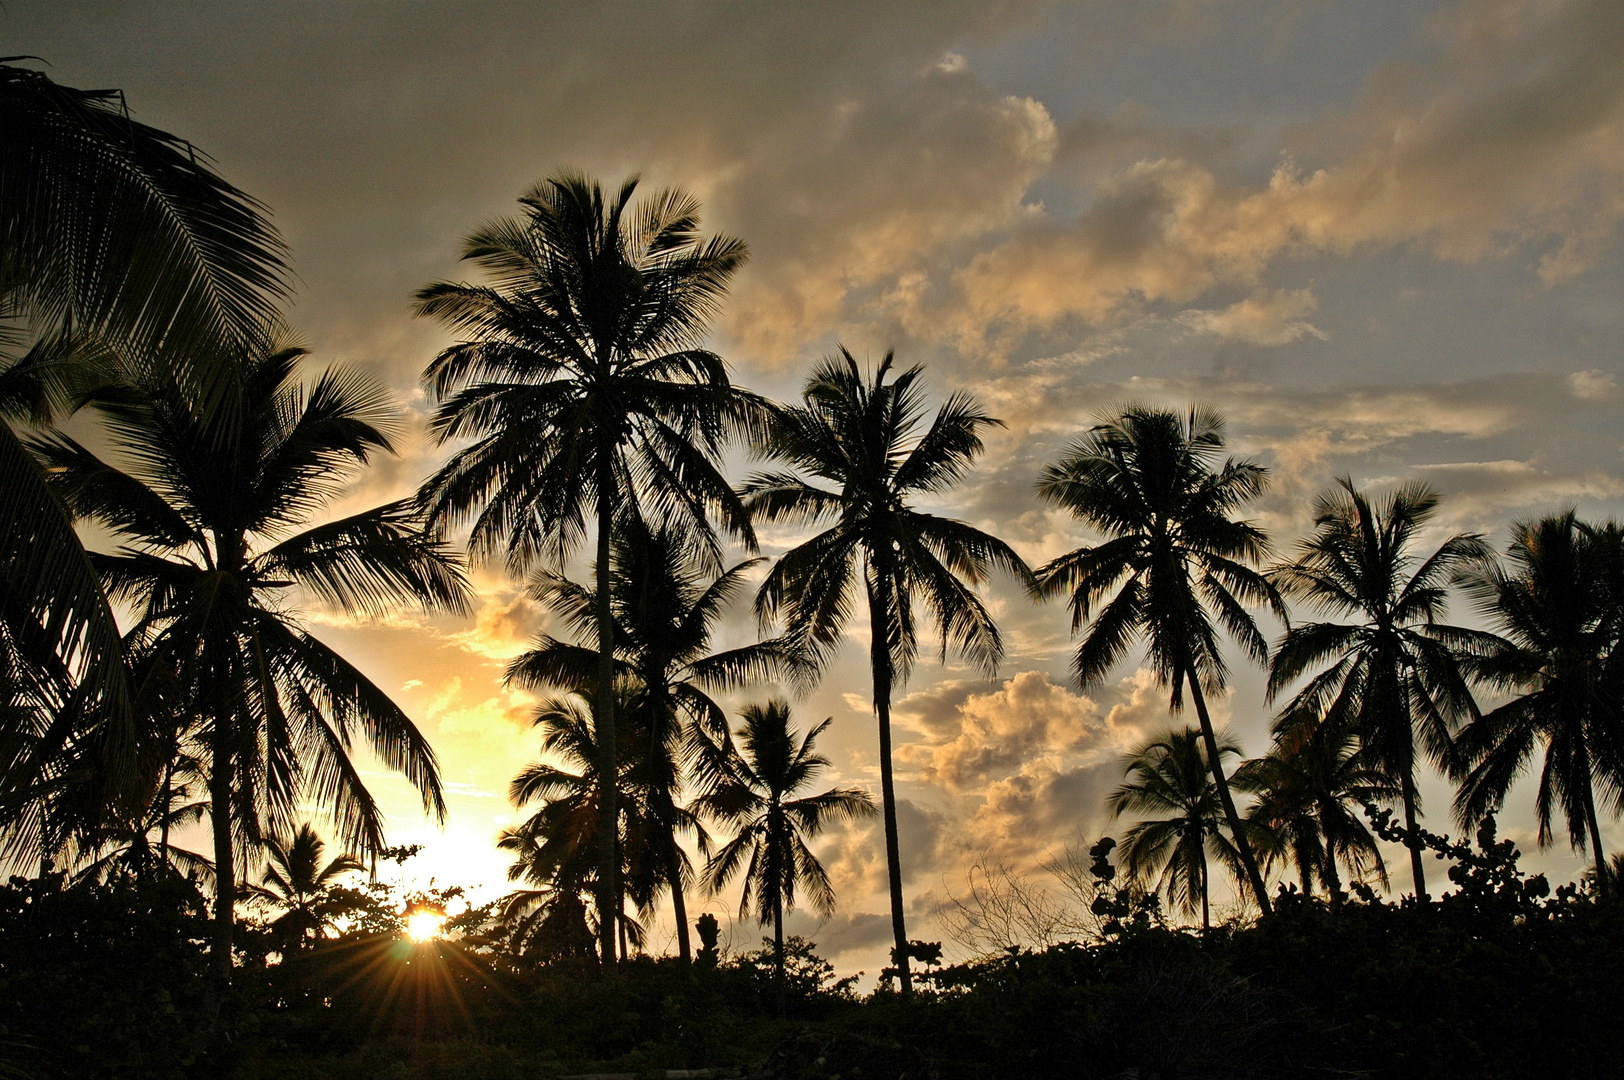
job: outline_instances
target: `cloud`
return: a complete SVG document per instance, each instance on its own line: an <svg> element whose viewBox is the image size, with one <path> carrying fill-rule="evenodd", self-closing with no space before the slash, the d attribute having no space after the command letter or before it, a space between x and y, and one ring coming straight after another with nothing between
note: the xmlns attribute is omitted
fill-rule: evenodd
<svg viewBox="0 0 1624 1080"><path fill-rule="evenodd" d="M1303 318L1317 309L1317 300L1309 289L1283 290L1261 290L1221 310L1192 310L1182 313L1177 321L1196 332L1262 346L1279 346L1310 336L1326 341L1328 335Z"/></svg>
<svg viewBox="0 0 1624 1080"><path fill-rule="evenodd" d="M979 349L999 336L1051 326L1071 317L1102 324L1124 308L1147 302L1187 303L1220 284L1252 285L1281 256L1417 246L1447 260L1471 261L1529 244L1558 243L1541 261L1539 277L1551 284L1580 274L1612 245L1624 208L1624 11L1609 0L1521 6L1485 0L1466 3L1434 24L1442 55L1433 65L1391 64L1373 74L1358 105L1346 115L1302 129L1300 153L1319 154L1327 163L1309 170L1288 155L1261 187L1226 181L1207 163L1175 153L1136 160L1094 184L1084 209L1070 219L1040 212L1019 223L1007 240L978 253L954 273L950 299L933 312L937 334ZM1235 328L1257 327L1257 344L1276 344L1312 332L1306 323L1287 337L1291 315L1273 329L1260 304L1243 302L1227 321Z"/></svg>
<svg viewBox="0 0 1624 1080"><path fill-rule="evenodd" d="M1502 460L1494 461L1440 463L1416 466L1414 471L1450 495L1444 506L1446 520L1487 533L1502 525L1509 514L1558 510L1582 501L1624 498L1624 480L1598 469L1569 473L1543 469L1527 461Z"/></svg>
<svg viewBox="0 0 1624 1080"><path fill-rule="evenodd" d="M899 760L917 766L920 779L953 792L977 790L991 777L1005 775L1036 755L1070 756L1091 751L1106 740L1107 730L1098 704L1053 683L1044 672L1032 671L1019 673L993 692L969 693L953 704L952 719L941 715L942 699L957 696L961 685L949 683L902 700L897 707L898 715L911 714L915 722L928 732L944 733L956 727L953 737L944 742L905 745L898 749Z"/></svg>
<svg viewBox="0 0 1624 1080"><path fill-rule="evenodd" d="M1029 186L1051 165L1057 144L1056 128L1044 105L1029 97L997 95L959 70L938 67L931 77L868 88L871 92L836 98L758 138L748 162L739 162L738 182L720 185L714 193L718 211L751 241L755 261L735 288L724 331L740 350L768 367L798 358L801 349L855 317L900 327L933 298L945 264L960 246L1010 226L1037 211L1024 200Z"/></svg>
<svg viewBox="0 0 1624 1080"><path fill-rule="evenodd" d="M474 626L466 630L450 635L452 641L470 653L492 660L508 661L526 651L530 646L532 639L546 627L546 611L525 592L504 584L494 594L482 591Z"/></svg>
<svg viewBox="0 0 1624 1080"><path fill-rule="evenodd" d="M1107 689L1108 708L1092 698L1057 685L1042 671L1026 671L1013 676L995 690L975 691L973 685L950 680L901 700L895 708L900 722L924 734L927 740L898 747L897 758L917 769L916 779L955 794L985 792L990 784L1017 775L1033 762L1057 763L1099 760L1140 739L1143 730L1166 712L1153 676L1144 670L1136 672Z"/></svg>
<svg viewBox="0 0 1624 1080"><path fill-rule="evenodd" d="M1568 384L1570 391L1575 398L1587 401L1606 401L1613 397L1617 390L1617 380L1613 374L1595 368L1584 371L1574 372L1568 376Z"/></svg>
<svg viewBox="0 0 1624 1080"><path fill-rule="evenodd" d="M489 695L470 701L465 694L463 678L454 676L445 682L431 698L424 711L425 718L431 724L436 745L453 748L458 759L497 760L505 763L504 773L517 772L517 764L536 755L536 741L529 731L536 698L522 691Z"/></svg>

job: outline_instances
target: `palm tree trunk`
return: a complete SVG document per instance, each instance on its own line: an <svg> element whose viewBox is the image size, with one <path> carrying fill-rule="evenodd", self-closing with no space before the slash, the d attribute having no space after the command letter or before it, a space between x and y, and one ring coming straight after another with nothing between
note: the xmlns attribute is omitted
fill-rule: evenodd
<svg viewBox="0 0 1624 1080"><path fill-rule="evenodd" d="M598 675L594 717L600 757L599 862L597 905L600 913L599 951L605 971L613 972L616 965L616 928L619 912L618 863L617 753L614 708L614 647L610 584L612 509L610 494L613 478L606 454L601 458L598 471L597 514L596 619L597 623Z"/></svg>
<svg viewBox="0 0 1624 1080"><path fill-rule="evenodd" d="M1323 881L1329 896L1333 904L1337 902L1342 890L1340 880L1339 872L1336 865L1337 854L1334 842L1329 837L1326 841L1326 853L1322 870Z"/></svg>
<svg viewBox="0 0 1624 1080"><path fill-rule="evenodd" d="M895 946L894 961L898 971L901 994L905 999L911 997L911 978L903 902L899 842L893 774L890 720L890 699L892 687L892 672L885 618L890 606L871 588L869 594L871 625L871 658L874 704L878 723L883 815L893 933Z"/></svg>
<svg viewBox="0 0 1624 1080"><path fill-rule="evenodd" d="M1587 767L1584 778L1583 795L1588 829L1593 853L1598 893L1605 898L1607 891L1607 868L1595 806L1593 786L1586 761Z"/></svg>
<svg viewBox="0 0 1624 1080"><path fill-rule="evenodd" d="M1193 704L1197 713L1212 775L1225 813L1226 820L1255 898L1263 915L1270 915L1272 910L1265 884L1249 841L1245 833L1223 768L1214 729L1199 682L1193 671L1187 671Z"/></svg>
<svg viewBox="0 0 1624 1080"><path fill-rule="evenodd" d="M229 983L232 971L235 893L236 889L230 802L232 783L233 758L228 720L222 715L216 718L213 735L210 774L211 821L215 866L214 938L211 957L217 978L221 984Z"/></svg>
<svg viewBox="0 0 1624 1080"><path fill-rule="evenodd" d="M1198 848L1199 856L1199 872L1202 906L1202 926L1204 932L1210 930L1210 896L1208 876L1208 865L1203 837Z"/></svg>
<svg viewBox="0 0 1624 1080"><path fill-rule="evenodd" d="M1429 899L1426 889L1424 868L1415 806L1416 802L1412 769L1407 766L1401 778L1401 790L1406 822L1406 845L1409 851L1415 895L1417 900L1423 902Z"/></svg>
<svg viewBox="0 0 1624 1080"><path fill-rule="evenodd" d="M776 989L780 1018L785 1014L785 960L783 923L782 888L774 888L772 909L774 926L774 946Z"/></svg>
<svg viewBox="0 0 1624 1080"><path fill-rule="evenodd" d="M169 760L165 768L162 802L162 815L160 829L160 846L158 864L160 874L166 874L168 863L169 839L174 765L178 750L178 728L177 739L172 742Z"/></svg>
<svg viewBox="0 0 1624 1080"><path fill-rule="evenodd" d="M685 898L678 854L678 848L674 837L668 837L668 881L672 896L673 914L676 926L680 962L686 967L691 961L691 948L686 916Z"/></svg>

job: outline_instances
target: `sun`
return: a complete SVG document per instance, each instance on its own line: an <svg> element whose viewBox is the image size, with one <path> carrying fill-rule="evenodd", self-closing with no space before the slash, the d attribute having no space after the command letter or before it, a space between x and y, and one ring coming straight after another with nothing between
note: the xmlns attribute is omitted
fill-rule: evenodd
<svg viewBox="0 0 1624 1080"><path fill-rule="evenodd" d="M406 921L407 936L415 943L425 943L439 938L443 933L446 917L443 912L430 909L419 909L409 914Z"/></svg>

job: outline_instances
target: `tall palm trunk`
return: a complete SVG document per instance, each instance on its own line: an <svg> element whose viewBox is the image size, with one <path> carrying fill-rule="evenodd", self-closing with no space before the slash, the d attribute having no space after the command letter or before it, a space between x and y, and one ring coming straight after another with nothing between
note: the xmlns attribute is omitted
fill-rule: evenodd
<svg viewBox="0 0 1624 1080"><path fill-rule="evenodd" d="M1593 787L1587 760L1584 775L1583 795L1586 815L1586 822L1593 854L1598 892L1605 898L1607 892L1608 870L1602 843L1595 803Z"/></svg>
<svg viewBox="0 0 1624 1080"><path fill-rule="evenodd" d="M881 586L880 596L873 587L869 592L871 624L871 659L874 705L878 723L883 815L895 957L901 992L904 998L911 997L911 978L903 902L899 842L892 762L892 748L890 722L890 703L893 675L889 650L886 615L891 608Z"/></svg>
<svg viewBox="0 0 1624 1080"><path fill-rule="evenodd" d="M174 760L176 749L172 744L170 760L166 766L162 790L160 832L160 846L158 863L161 874L167 868L168 862L170 823L170 814L172 803Z"/></svg>
<svg viewBox="0 0 1624 1080"><path fill-rule="evenodd" d="M677 846L674 836L668 836L668 881L672 896L673 915L676 926L680 962L685 966L691 962L691 949L686 914L685 898Z"/></svg>
<svg viewBox="0 0 1624 1080"><path fill-rule="evenodd" d="M774 953L777 1003L780 1016L784 1015L786 993L785 956L783 927L782 888L774 888L772 910L774 929Z"/></svg>
<svg viewBox="0 0 1624 1080"><path fill-rule="evenodd" d="M601 454L597 482L597 598L598 680L594 718L600 758L599 842L599 882L597 904L600 912L599 949L604 969L612 972L616 964L616 928L619 912L617 841L618 837L618 784L614 698L613 620L610 591L612 507L609 492L613 477L607 454Z"/></svg>
<svg viewBox="0 0 1624 1080"><path fill-rule="evenodd" d="M1328 837L1326 841L1326 853L1322 870L1323 882L1327 892L1332 902L1336 904L1342 891L1339 872L1336 865L1337 855L1335 842Z"/></svg>
<svg viewBox="0 0 1624 1080"><path fill-rule="evenodd" d="M1198 835L1199 853L1199 882L1201 891L1202 911L1202 926L1204 931L1210 930L1210 904L1209 871L1204 842L1204 837Z"/></svg>
<svg viewBox="0 0 1624 1080"><path fill-rule="evenodd" d="M1263 915L1271 915L1272 909L1265 884L1249 841L1246 835L1223 769L1214 729L1199 682L1193 671L1186 671L1192 699L1198 717L1210 768L1229 827L1255 899Z"/></svg>
<svg viewBox="0 0 1624 1080"><path fill-rule="evenodd" d="M211 959L218 979L223 984L229 982L232 971L232 954L234 927L234 909L236 889L230 802L233 774L233 760L230 725L226 715L216 717L211 749L210 788L215 875L214 939Z"/></svg>
<svg viewBox="0 0 1624 1080"><path fill-rule="evenodd" d="M1409 851L1413 882L1416 899L1423 902L1429 899L1426 889L1424 867L1416 811L1416 802L1412 763L1406 765L1401 778L1401 791L1406 823L1406 845Z"/></svg>

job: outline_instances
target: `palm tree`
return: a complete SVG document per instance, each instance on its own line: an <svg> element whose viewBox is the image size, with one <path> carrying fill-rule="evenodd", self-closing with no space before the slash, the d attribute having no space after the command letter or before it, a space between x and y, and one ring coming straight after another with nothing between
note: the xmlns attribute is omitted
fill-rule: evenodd
<svg viewBox="0 0 1624 1080"><path fill-rule="evenodd" d="M0 292L8 317L20 316L37 329L71 325L149 360L175 365L168 373L195 387L198 380L225 388L204 361L243 347L275 312L289 285L285 245L267 219L265 206L223 180L190 142L132 119L120 90L83 91L58 85L40 72L0 62Z"/></svg>
<svg viewBox="0 0 1624 1080"><path fill-rule="evenodd" d="M737 749L714 745L717 764L714 783L699 801L699 810L736 829L736 835L718 850L705 868L705 883L712 893L719 891L742 871L744 883L739 910L742 919L754 904L757 921L774 925L776 979L782 987L784 976L783 916L795 908L797 888L805 888L813 909L825 917L833 913L835 898L827 873L808 845L832 820L854 820L875 813L870 795L858 789L833 789L814 795L798 797L830 763L814 751L815 740L833 723L830 717L797 742L799 732L790 727L790 707L776 698L765 705L751 704L742 711Z"/></svg>
<svg viewBox="0 0 1624 1080"><path fill-rule="evenodd" d="M216 961L222 978L229 977L238 847L287 830L301 793L321 803L348 849L371 855L384 847L383 818L349 753L356 736L421 791L425 809L443 817L444 806L434 753L405 713L368 678L301 626L289 590L294 588L348 614L377 614L407 602L464 611L469 587L445 546L425 536L410 504L389 504L313 527L305 527L373 453L392 449L382 425L391 408L385 390L350 369L331 368L306 385L298 374L299 347L284 347L240 361L232 388L239 421L226 436L201 424L185 391L172 382L131 383L95 401L121 458L107 462L63 433L37 437L29 444L49 471L54 492L76 515L106 529L122 546L94 558L110 597L133 608L139 633L170 658L200 726L196 736L207 749L216 884Z"/></svg>
<svg viewBox="0 0 1624 1080"><path fill-rule="evenodd" d="M724 739L728 736L726 716L712 693L737 689L774 675L789 663L786 642L776 639L728 650L711 651L717 623L760 559L744 561L713 577L706 572L692 536L673 528L649 529L635 520L624 524L613 545L610 583L617 675L640 688L638 727L646 744L637 754L640 765L628 778L645 795L651 822L658 825L658 855L672 899L681 961L691 960L684 891L690 873L688 861L677 842L677 832L698 825L679 805L694 732L703 728ZM509 666L507 680L530 689L549 685L587 696L595 683L598 660L596 649L545 636ZM597 602L592 591L563 577L543 573L538 580L536 595L560 615L579 641L591 640L596 627Z"/></svg>
<svg viewBox="0 0 1624 1080"><path fill-rule="evenodd" d="M1219 624L1259 663L1267 660L1267 643L1245 607L1265 603L1284 619L1284 609L1274 588L1253 566L1267 556L1270 546L1261 528L1230 516L1263 492L1267 471L1251 461L1217 460L1225 444L1221 417L1211 411L1194 407L1185 415L1136 404L1096 425L1041 475L1037 490L1045 500L1067 509L1107 538L1057 558L1037 572L1039 596L1069 595L1074 633L1092 618L1072 667L1083 690L1097 685L1141 637L1151 668L1171 692L1171 708L1180 710L1186 681L1199 721L1212 777L1252 894L1263 914L1271 912L1266 886L1221 765L1220 750L1205 695L1225 689L1228 670L1219 649Z"/></svg>
<svg viewBox="0 0 1624 1080"><path fill-rule="evenodd" d="M877 721L893 935L903 994L911 992L892 764L890 706L893 689L905 683L918 651L915 598L940 627L944 659L950 646L990 676L1003 655L1003 642L994 620L975 591L996 565L1029 582L1031 572L1009 545L963 522L914 509L912 501L944 492L962 479L983 448L981 429L999 425L968 393L950 394L923 432L925 397L918 365L887 379L893 368L890 352L867 380L853 356L843 348L814 367L802 391L802 405L774 407L761 453L788 464L789 470L755 473L744 487L748 508L766 520L830 526L781 557L762 585L755 604L764 620L781 615L808 677L825 665L838 647L860 587L867 600L871 634L870 663Z"/></svg>
<svg viewBox="0 0 1624 1080"><path fill-rule="evenodd" d="M1415 779L1418 736L1421 751L1437 763L1450 760L1452 727L1476 711L1455 649L1470 636L1439 621L1446 615L1448 582L1488 555L1488 549L1475 534L1454 534L1423 560L1414 549L1416 540L1435 513L1440 497L1424 483L1406 483L1376 505L1344 477L1336 489L1317 498L1315 532L1299 543L1297 560L1277 571L1276 580L1287 595L1303 598L1315 612L1352 617L1350 623L1314 622L1292 627L1281 640L1270 669L1269 700L1310 670L1330 664L1309 679L1284 712L1318 719L1334 739L1344 727L1358 737L1368 767L1381 770L1398 783L1405 814L1414 889L1418 900L1427 897L1416 818L1418 807Z"/></svg>
<svg viewBox="0 0 1624 1080"><path fill-rule="evenodd" d="M1486 640L1467 666L1473 678L1498 692L1520 695L1467 726L1458 741L1464 776L1456 798L1456 814L1468 828L1496 811L1541 744L1545 748L1536 803L1541 846L1551 843L1553 811L1560 807L1574 849L1590 844L1598 883L1608 881L1596 806L1597 788L1609 794L1616 812L1624 779L1624 738L1618 682L1612 671L1624 615L1614 588L1619 570L1619 529L1610 524L1599 529L1578 521L1572 511L1514 525L1506 556L1511 566L1483 566L1464 580L1500 636Z"/></svg>
<svg viewBox="0 0 1624 1080"><path fill-rule="evenodd" d="M288 843L271 836L263 842L267 865L260 885L250 887L250 895L284 912L270 926L282 939L299 948L312 937L319 937L341 909L334 901L333 888L344 875L366 869L362 862L349 853L341 853L322 866L326 845L309 822L301 824Z"/></svg>
<svg viewBox="0 0 1624 1080"><path fill-rule="evenodd" d="M535 815L520 825L502 830L496 847L514 855L508 870L508 880L531 886L513 890L501 898L496 911L496 929L507 949L517 956L531 958L596 960L597 937L590 920L584 886L589 877L571 883L554 864L553 848L556 836L553 824L544 813Z"/></svg>
<svg viewBox="0 0 1624 1080"><path fill-rule="evenodd" d="M610 570L615 520L646 511L685 520L707 538L711 513L753 546L748 515L721 474L719 459L730 424L746 422L755 398L732 385L721 357L698 347L732 276L747 256L743 242L728 237L700 238L697 201L679 190L662 190L632 209L635 176L611 196L580 174L562 173L541 182L523 197L524 217L491 221L468 237L462 256L484 269L492 284L436 283L417 293L417 313L439 319L465 338L438 354L424 376L439 406L432 428L439 441L472 440L426 483L420 497L436 527L472 521L470 550L488 556L505 544L510 568L519 573L544 556L558 572L583 539L591 520L596 524L599 668L595 697L605 775L616 775ZM600 860L601 955L611 968L615 957L612 896L615 797L612 787L601 805Z"/></svg>
<svg viewBox="0 0 1624 1080"><path fill-rule="evenodd" d="M38 389L87 364L87 345L114 348L125 361L162 370L197 391L196 408L227 422L219 360L254 338L286 293L285 247L258 202L224 181L188 141L132 120L119 91L83 91L57 85L39 72L0 62L0 369L0 517L0 610L15 632L50 648L45 676L67 681L93 699L80 723L116 725L110 748L127 752L134 743L117 623L66 511L47 491L43 476L11 425L47 420L62 409L61 396ZM0 813L14 792L32 790L43 762L88 731L57 726L54 739L0 778ZM123 775L120 789L103 795L128 813L135 781ZM16 393L20 380L34 385L21 399ZM124 760L122 773L138 771Z"/></svg>
<svg viewBox="0 0 1624 1080"><path fill-rule="evenodd" d="M663 868L664 852L652 848L645 793L631 782L640 765L638 751L644 744L635 724L621 724L616 731L624 746L616 758L619 771L616 830L611 844L616 858L609 891L599 887L598 834L602 825L601 808L612 785L605 784L600 769L605 758L597 744L603 734L591 711L574 696L544 698L532 720L542 732L541 751L562 762L562 766L539 760L525 766L510 784L510 800L519 808L540 801L540 809L524 822L503 832L497 846L516 853L508 878L535 886L529 897L509 896L510 914L539 912L572 896L590 893L595 897L594 921L600 934L603 923L627 922L621 909L629 897L641 911L652 906L657 871ZM619 711L632 721L642 715L640 688L624 679L616 686ZM623 954L638 936L634 925L621 925L608 946ZM610 908L603 907L606 892Z"/></svg>
<svg viewBox="0 0 1624 1080"><path fill-rule="evenodd" d="M1209 856L1218 859L1239 880L1245 872L1238 847L1227 834L1226 816L1203 751L1204 734L1196 727L1167 732L1132 749L1125 758L1125 774L1132 778L1114 791L1107 802L1114 818L1124 814L1153 815L1130 827L1120 848L1125 867L1136 880L1155 880L1153 888L1188 915L1200 907L1203 930L1210 928ZM1218 739L1220 755L1239 757L1242 749L1225 734ZM1253 839L1268 843L1268 832L1254 822L1242 822ZM1230 782L1242 791L1249 789L1244 775L1238 772Z"/></svg>
<svg viewBox="0 0 1624 1080"><path fill-rule="evenodd" d="M1354 808L1399 798L1399 788L1387 774L1369 765L1352 732L1312 722L1300 723L1288 714L1277 727L1275 747L1268 756L1245 763L1240 770L1259 799L1250 816L1273 833L1284 853L1296 863L1304 896L1312 895L1317 878L1334 901L1343 891L1338 862L1346 866L1353 881L1374 873L1384 888L1387 884L1386 868L1375 838Z"/></svg>

